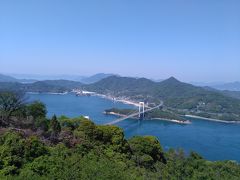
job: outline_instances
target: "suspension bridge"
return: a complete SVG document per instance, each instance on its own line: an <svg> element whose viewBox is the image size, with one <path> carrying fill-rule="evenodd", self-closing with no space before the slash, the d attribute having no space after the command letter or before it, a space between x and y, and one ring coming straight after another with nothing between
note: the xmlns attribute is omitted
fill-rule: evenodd
<svg viewBox="0 0 240 180"><path fill-rule="evenodd" d="M144 113L149 112L153 110L161 107L162 105L163 107L163 102L161 101L162 102L158 105L154 107L150 108L149 108L145 110L145 106L144 102L139 102L139 107L138 111L135 112L125 116L119 118L113 121L107 123L104 125L112 125L118 123L127 119L132 118L138 116L140 119L142 115L143 117L144 115Z"/></svg>

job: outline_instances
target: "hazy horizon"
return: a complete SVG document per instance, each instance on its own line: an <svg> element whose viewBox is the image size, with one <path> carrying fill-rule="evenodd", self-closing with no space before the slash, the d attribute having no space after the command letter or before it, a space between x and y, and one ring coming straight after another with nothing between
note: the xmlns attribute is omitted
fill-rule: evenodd
<svg viewBox="0 0 240 180"><path fill-rule="evenodd" d="M143 77L154 79L165 79L172 76L184 82L227 82L240 81L240 6L240 1L216 1L192 1L188 0L181 2L176 0L166 1L158 1L154 0L150 2L140 0L136 1L108 1L67 1L57 0L49 1L45 0L35 1L25 0L21 1L0 1L0 73L5 74L73 75L85 75L89 76L101 72L118 74L122 76Z"/></svg>
<svg viewBox="0 0 240 180"><path fill-rule="evenodd" d="M78 74L25 74L9 73L5 73L5 74L0 72L0 74L10 76L19 79L46 80L57 80L61 79L78 81L82 79L80 78L87 78L100 74L106 74L115 75L123 77L140 78L146 78L153 81L162 81L167 79L173 77L180 81L196 85L202 86L206 86L221 85L227 83L231 83L240 82L239 80L231 81L185 81L174 76L169 76L161 79L142 76L127 76L123 74L118 74L102 72L98 72L93 74L84 74L86 75Z"/></svg>

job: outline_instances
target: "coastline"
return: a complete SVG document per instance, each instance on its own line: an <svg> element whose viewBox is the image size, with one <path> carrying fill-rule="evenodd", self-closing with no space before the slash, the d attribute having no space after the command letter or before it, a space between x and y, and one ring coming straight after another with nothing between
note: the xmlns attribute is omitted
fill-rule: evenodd
<svg viewBox="0 0 240 180"><path fill-rule="evenodd" d="M209 121L217 122L224 123L233 124L234 123L239 124L240 122L240 121L229 121L217 119L211 118L207 118L199 116L193 115L185 115L185 117L196 118Z"/></svg>
<svg viewBox="0 0 240 180"><path fill-rule="evenodd" d="M171 122L179 124L187 124L185 125L190 124L191 124L191 121L187 120L186 121L180 120L171 119L161 118L151 118L151 120L158 120Z"/></svg>
<svg viewBox="0 0 240 180"><path fill-rule="evenodd" d="M95 93L91 95L94 96L96 96L107 99L113 101L120 102L126 104L132 105L136 107L139 107L139 104L133 101L126 99L120 99L113 96L110 96L102 94ZM188 114L183 116L191 118L197 118L203 120L215 122L231 124L240 124L240 121L231 121L216 119L212 118L208 118L195 115L190 115ZM153 118L151 119L167 121L182 124L191 124L191 122L185 122L181 120L170 119L160 118ZM43 94L60 95L65 95L70 93L68 92L58 93L50 92L26 92L26 94ZM122 117L126 116L125 115L112 112L107 113L110 115L114 115Z"/></svg>
<svg viewBox="0 0 240 180"><path fill-rule="evenodd" d="M108 115L112 115L122 117L127 116L125 115L113 112L105 112L104 110L103 114Z"/></svg>
<svg viewBox="0 0 240 180"><path fill-rule="evenodd" d="M110 100L123 103L126 104L132 105L138 107L139 107L139 104L133 101L124 99L120 99L112 96L109 96L101 94L96 93L92 95L95 96L96 96L104 98Z"/></svg>
<svg viewBox="0 0 240 180"><path fill-rule="evenodd" d="M58 95L65 95L69 93L67 92L59 93L49 92L26 92L26 94L45 94Z"/></svg>
<svg viewBox="0 0 240 180"><path fill-rule="evenodd" d="M102 94L95 93L90 95L95 96L96 96L110 100L123 103L126 104L132 105L138 107L139 107L139 104L133 101L125 99L120 99L116 97L112 96L109 96ZM26 94L45 94L60 95L65 95L70 93L68 92L58 93L54 92L26 92ZM87 92L89 91L84 91Z"/></svg>
<svg viewBox="0 0 240 180"><path fill-rule="evenodd" d="M137 107L139 107L139 104L133 101L124 99L119 99L115 97L111 96L104 95L102 94L98 94L96 93L93 95L97 96L108 99L108 100L112 100L126 104L133 105ZM211 118L207 118L199 116L193 115L184 115L185 117L196 118L209 121L217 122L221 123L236 124L240 124L240 121L230 121L217 119ZM162 120L176 123L183 124L191 124L191 121L185 122L181 120L168 119L162 118L153 118L151 119ZM113 114L111 115L114 115L122 117L125 115L119 114L112 112Z"/></svg>

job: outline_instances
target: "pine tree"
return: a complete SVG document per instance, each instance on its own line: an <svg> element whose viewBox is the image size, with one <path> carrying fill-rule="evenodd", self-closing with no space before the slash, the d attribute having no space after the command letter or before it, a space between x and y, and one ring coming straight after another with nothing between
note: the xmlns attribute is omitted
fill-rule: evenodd
<svg viewBox="0 0 240 180"><path fill-rule="evenodd" d="M51 138L52 140L56 140L58 136L61 131L61 126L57 119L56 115L54 115L51 120L50 124L51 134Z"/></svg>

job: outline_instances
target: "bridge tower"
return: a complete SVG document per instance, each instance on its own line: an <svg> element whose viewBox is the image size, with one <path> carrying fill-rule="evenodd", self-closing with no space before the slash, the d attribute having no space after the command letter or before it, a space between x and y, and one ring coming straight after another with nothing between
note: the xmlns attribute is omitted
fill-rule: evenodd
<svg viewBox="0 0 240 180"><path fill-rule="evenodd" d="M145 103L143 102L139 102L139 117L141 120L144 116L145 110Z"/></svg>

